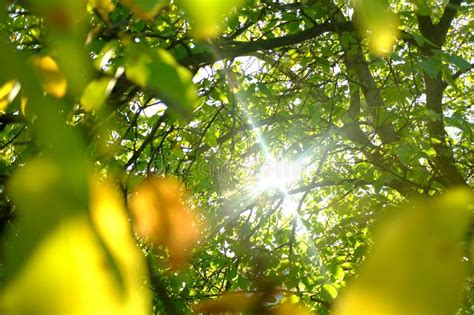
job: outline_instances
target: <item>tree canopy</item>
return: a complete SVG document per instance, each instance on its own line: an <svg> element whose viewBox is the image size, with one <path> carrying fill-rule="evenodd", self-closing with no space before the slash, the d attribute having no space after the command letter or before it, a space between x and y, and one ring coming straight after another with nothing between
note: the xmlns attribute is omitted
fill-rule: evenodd
<svg viewBox="0 0 474 315"><path fill-rule="evenodd" d="M0 314L177 314L202 313L305 314L473 314L474 307L473 125L474 121L473 2L461 0L295 0L43 0L0 0L0 238Z"/></svg>

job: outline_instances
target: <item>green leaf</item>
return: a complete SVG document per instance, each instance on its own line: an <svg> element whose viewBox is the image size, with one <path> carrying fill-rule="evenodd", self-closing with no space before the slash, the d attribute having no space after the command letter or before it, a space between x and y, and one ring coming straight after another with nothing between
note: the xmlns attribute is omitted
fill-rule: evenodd
<svg viewBox="0 0 474 315"><path fill-rule="evenodd" d="M238 276L237 280L238 286L239 288L244 290L247 289L248 283L247 285L247 280L241 276Z"/></svg>
<svg viewBox="0 0 474 315"><path fill-rule="evenodd" d="M416 42L419 46L423 46L426 40L425 39L423 36L416 34L412 34L412 36Z"/></svg>
<svg viewBox="0 0 474 315"><path fill-rule="evenodd" d="M341 266L337 266L334 273L334 278L337 280L342 280L344 277L345 273L342 267Z"/></svg>
<svg viewBox="0 0 474 315"><path fill-rule="evenodd" d="M432 58L428 58L430 59L424 59L420 64L423 69L430 77L434 78L439 73L440 69L441 71L440 64Z"/></svg>
<svg viewBox="0 0 474 315"><path fill-rule="evenodd" d="M165 6L170 2L167 0L121 0L121 2L131 10L133 14L140 18L144 20L150 20Z"/></svg>
<svg viewBox="0 0 474 315"><path fill-rule="evenodd" d="M395 148L395 153L396 152L401 162L405 164L416 158L417 149L414 145L407 143L403 143L401 144Z"/></svg>
<svg viewBox="0 0 474 315"><path fill-rule="evenodd" d="M444 118L449 125L454 126L458 128L468 137L472 137L472 126L461 114L457 113L456 113L451 117Z"/></svg>
<svg viewBox="0 0 474 315"><path fill-rule="evenodd" d="M182 116L188 116L192 112L197 101L197 92L192 80L192 76L190 71L178 64L171 54L163 49L149 49L140 45L130 45L126 51L125 72L128 79L138 85L149 89L155 96L163 101L172 110Z"/></svg>
<svg viewBox="0 0 474 315"><path fill-rule="evenodd" d="M91 81L87 86L80 100L82 107L87 111L91 111L98 110L106 100L115 85L116 79L108 77L103 78Z"/></svg>
<svg viewBox="0 0 474 315"><path fill-rule="evenodd" d="M335 299L337 296L337 290L333 285L328 283L329 284L324 284L322 288L323 289L322 293L326 295L326 296L330 298L330 300Z"/></svg>
<svg viewBox="0 0 474 315"><path fill-rule="evenodd" d="M374 0L357 0L355 3L355 10L358 17L356 20L356 24L362 34L368 38L371 51L378 57L383 57L388 56L392 53L394 45L399 33L398 26L400 23L398 16L389 11L388 1Z"/></svg>
<svg viewBox="0 0 474 315"><path fill-rule="evenodd" d="M447 57L450 62L458 67L460 71L464 71L468 70L471 66L471 64L466 60L460 56L456 55L451 55Z"/></svg>

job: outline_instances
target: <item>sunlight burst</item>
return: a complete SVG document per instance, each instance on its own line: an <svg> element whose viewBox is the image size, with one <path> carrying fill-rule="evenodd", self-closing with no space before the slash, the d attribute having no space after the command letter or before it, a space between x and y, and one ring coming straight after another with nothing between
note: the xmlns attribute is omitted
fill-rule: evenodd
<svg viewBox="0 0 474 315"><path fill-rule="evenodd" d="M287 160L277 160L271 157L266 160L264 165L260 169L258 173L257 182L257 191L264 191L269 189L274 188L278 189L284 192L287 190L288 186L295 182L300 176L301 167L297 164Z"/></svg>

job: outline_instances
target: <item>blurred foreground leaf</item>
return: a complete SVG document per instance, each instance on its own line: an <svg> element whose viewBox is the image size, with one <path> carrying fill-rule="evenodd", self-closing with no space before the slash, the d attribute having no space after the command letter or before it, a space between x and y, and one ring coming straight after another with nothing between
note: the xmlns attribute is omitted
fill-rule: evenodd
<svg viewBox="0 0 474 315"><path fill-rule="evenodd" d="M250 294L242 292L229 292L225 293L217 299L212 300L208 300L201 302L194 306L194 311L198 313L238 313L249 312L255 309L258 303L259 303L260 297L254 294Z"/></svg>
<svg viewBox="0 0 474 315"><path fill-rule="evenodd" d="M134 241L119 194L110 184L94 182L91 185L91 211L93 226L85 213L61 219L50 231L42 231L46 235L32 252L30 257L16 276L8 282L2 291L0 311L4 314L148 314L151 310L149 291L142 284L146 281L145 262ZM117 283L115 272L119 272L124 284L125 290ZM25 237L16 239L12 247L20 246ZM41 187L31 186L30 190L40 194ZM113 270L109 262L111 256L118 270ZM34 210L47 215L48 209L39 208ZM20 212L23 217L31 217L32 213ZM37 226L41 226L41 221L37 220ZM33 224L28 232L35 229Z"/></svg>
<svg viewBox="0 0 474 315"><path fill-rule="evenodd" d="M197 304L193 308L193 310L198 313L210 314L221 313L239 314L243 313L260 314L262 313L270 315L308 315L313 314L305 307L298 303L293 303L288 300L281 303L275 306L266 305L265 298L271 296L270 292L263 293L250 293L235 291L233 292L227 292L216 299L203 301Z"/></svg>
<svg viewBox="0 0 474 315"><path fill-rule="evenodd" d="M150 20L159 13L162 8L168 4L169 0L121 0L121 2L131 10L133 14L140 18L144 20Z"/></svg>
<svg viewBox="0 0 474 315"><path fill-rule="evenodd" d="M183 188L176 179L170 178L150 178L138 187L135 193L130 200L131 210L133 214L135 230L138 235L150 244L157 246L162 245L166 246L169 250L170 254L170 264L173 269L181 268L185 263L191 250L195 247L199 240L201 227L196 217L185 204L186 196Z"/></svg>
<svg viewBox="0 0 474 315"><path fill-rule="evenodd" d="M60 71L58 65L52 57L48 56L44 56L40 57L36 57L32 58L32 62L39 71L39 74L42 81L42 86L44 90L52 95L57 98L61 98L66 94L67 88L67 82L65 78Z"/></svg>
<svg viewBox="0 0 474 315"><path fill-rule="evenodd" d="M468 208L473 199L471 190L459 188L432 200L419 201L412 205L407 205L400 213L381 223L375 237L375 247L360 271L359 276L343 293L335 308L335 315L358 314L374 314L393 315L406 314L429 315L440 315L455 314L462 292L465 273L462 263L462 253L460 243L468 225Z"/></svg>
<svg viewBox="0 0 474 315"><path fill-rule="evenodd" d="M301 304L297 303L283 302L273 309L271 313L273 315L285 315L289 314L296 315L308 315L315 314L311 312L311 311Z"/></svg>
<svg viewBox="0 0 474 315"><path fill-rule="evenodd" d="M214 38L220 34L224 26L224 22L225 18L229 17L234 9L239 7L244 4L245 0L203 0L199 1L191 0L182 0L178 3L181 4L192 21L191 25L194 36L200 39Z"/></svg>
<svg viewBox="0 0 474 315"><path fill-rule="evenodd" d="M355 8L357 16L357 23L361 32L368 38L371 51L376 55L380 57L384 57L389 55L393 52L393 47L397 38L398 34L399 19L397 15L389 11L388 2L385 0L357 0L355 3Z"/></svg>

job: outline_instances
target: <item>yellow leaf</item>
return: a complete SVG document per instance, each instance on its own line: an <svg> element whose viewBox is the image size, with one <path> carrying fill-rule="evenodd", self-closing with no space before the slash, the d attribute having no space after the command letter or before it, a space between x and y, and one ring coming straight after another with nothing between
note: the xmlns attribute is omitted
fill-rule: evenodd
<svg viewBox="0 0 474 315"><path fill-rule="evenodd" d="M92 220L99 234L108 250L119 267L119 271L124 280L124 284L126 289L126 297L121 307L122 314L149 314L151 310L149 289L146 285L147 277L147 272L146 263L141 250L137 247L131 226L119 191L111 182L92 179L90 186L90 196Z"/></svg>
<svg viewBox="0 0 474 315"><path fill-rule="evenodd" d="M299 303L284 302L279 304L276 308L272 310L271 315L290 315L288 314L295 315L312 315L313 313L308 309L306 307Z"/></svg>
<svg viewBox="0 0 474 315"><path fill-rule="evenodd" d="M85 214L69 217L62 221L44 236L31 253L21 270L6 284L0 295L1 302L0 311L4 314L84 314L150 314L151 308L149 289L145 287L146 271L144 258L140 250L136 247L120 196L113 186L107 183L92 181L91 186L91 215L94 229L89 218ZM125 288L125 292L117 282L115 275L109 264L110 255L116 264ZM12 246L22 246L20 237L16 237ZM39 192L45 188L32 186L28 191ZM22 216L30 216L27 212L22 211ZM109 254L104 250L104 245ZM44 212L44 216L50 215Z"/></svg>
<svg viewBox="0 0 474 315"><path fill-rule="evenodd" d="M200 39L206 39L213 38L219 35L225 25L225 19L231 16L234 9L238 8L244 4L245 0L202 0L198 1L192 0L182 0L177 3L181 4L192 21L191 25L194 36Z"/></svg>
<svg viewBox="0 0 474 315"><path fill-rule="evenodd" d="M19 83L18 82L14 80L9 80L11 81L8 81L0 87L0 112L3 112L7 107L14 99L17 95L21 87Z"/></svg>
<svg viewBox="0 0 474 315"><path fill-rule="evenodd" d="M109 14L115 10L115 5L112 0L89 0L90 5L92 5L97 11L105 21L109 21Z"/></svg>
<svg viewBox="0 0 474 315"><path fill-rule="evenodd" d="M130 205L134 220L134 225L136 233L148 243L156 246L163 245L169 249L170 257L169 261L172 268L181 268L187 260L189 253L196 245L200 237L200 224L195 216L185 204L186 196L183 188L175 178L150 178L138 187L130 200Z"/></svg>
<svg viewBox="0 0 474 315"><path fill-rule="evenodd" d="M150 20L158 14L169 2L169 0L121 0L122 3L132 11L134 15L141 19L146 20Z"/></svg>
<svg viewBox="0 0 474 315"><path fill-rule="evenodd" d="M368 38L371 51L376 55L380 57L384 57L390 55L399 33L398 27L400 22L397 15L389 11L388 4L385 0L357 0L355 3L356 17L357 15L356 23L364 36Z"/></svg>
<svg viewBox="0 0 474 315"><path fill-rule="evenodd" d="M434 315L454 314L460 301L465 273L462 263L462 250L459 243L463 238L468 225L469 207L473 200L472 192L466 188L459 188L433 200L419 201L407 206L395 215L382 222L375 234L375 245L373 251L361 268L357 279L347 287L335 305L335 315L370 314L397 315L401 314Z"/></svg>
<svg viewBox="0 0 474 315"><path fill-rule="evenodd" d="M110 298L114 289L111 285L112 281L107 273L103 271L102 262L105 258L95 243L94 234L86 223L87 219L83 218L64 223L59 227L38 246L18 276L4 290L2 298L2 309L5 314L64 314L68 313L81 314L99 314L111 309ZM119 301L117 300L111 305L117 305Z"/></svg>
<svg viewBox="0 0 474 315"><path fill-rule="evenodd" d="M110 94L115 84L116 80L113 78L105 77L100 79L94 80L89 83L85 89L80 100L82 107L87 111L93 111L99 109L105 101Z"/></svg>
<svg viewBox="0 0 474 315"><path fill-rule="evenodd" d="M49 56L43 56L41 57L33 57L32 60L33 63L37 68L40 72L40 76L42 80L42 86L44 90L52 95L57 98L62 98L66 94L67 86L67 82L65 78L59 70L58 66L54 59Z"/></svg>

